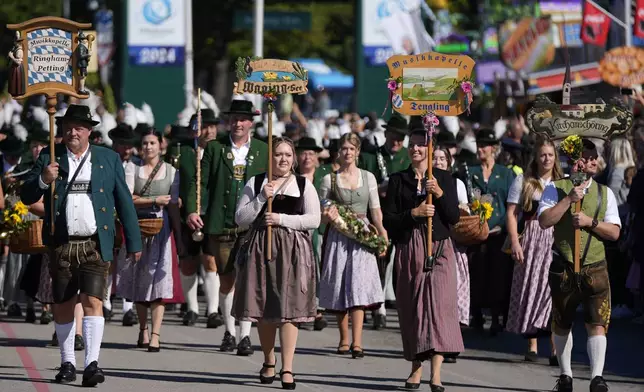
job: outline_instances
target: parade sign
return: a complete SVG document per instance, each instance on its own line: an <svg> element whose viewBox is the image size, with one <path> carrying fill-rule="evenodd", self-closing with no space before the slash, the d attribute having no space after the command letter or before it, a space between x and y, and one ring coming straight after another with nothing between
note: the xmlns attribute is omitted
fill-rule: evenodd
<svg viewBox="0 0 644 392"><path fill-rule="evenodd" d="M499 41L501 57L507 66L517 71L522 71L529 73L542 69L550 65L554 60L556 49L551 27L552 27L551 19L547 17L536 18L526 17L517 22L512 20L504 22L499 28Z"/></svg>
<svg viewBox="0 0 644 392"><path fill-rule="evenodd" d="M42 17L33 19L23 23L6 25L8 29L16 30L16 40L13 48L9 55L12 64L9 91L14 98L20 99L39 94L45 94L51 97L58 93L62 93L83 99L89 96L84 87L84 80L87 74L87 68L89 64L91 43L94 39L93 35L86 36L82 30L90 28L92 24L80 23L56 17Z"/></svg>
<svg viewBox="0 0 644 392"><path fill-rule="evenodd" d="M464 112L468 109L472 101L472 74L475 64L474 60L465 55L447 55L435 52L428 52L423 54L413 55L398 55L390 57L387 61L390 73L388 87L391 93L391 101L394 110L405 115L424 115L429 112L442 116L455 116Z"/></svg>
<svg viewBox="0 0 644 392"><path fill-rule="evenodd" d="M602 79L606 82L614 86L628 88L637 85L644 84L644 49L635 47L620 47L613 49L606 53L604 57L600 62L599 68Z"/></svg>
<svg viewBox="0 0 644 392"><path fill-rule="evenodd" d="M554 140L563 139L571 135L577 135L583 138L597 138L606 140L614 136L625 133L632 127L633 121L632 115L628 108L617 105L603 103L599 104L559 105L542 96L540 96L533 107L528 110L526 120L528 127L535 132L544 135Z"/></svg>
<svg viewBox="0 0 644 392"><path fill-rule="evenodd" d="M268 94L278 95L285 94L307 94L308 73L299 63L284 60L268 59L253 59L247 57L245 58L239 58L236 63L236 73L238 80L234 85L234 93L239 94L259 94L263 95Z"/></svg>

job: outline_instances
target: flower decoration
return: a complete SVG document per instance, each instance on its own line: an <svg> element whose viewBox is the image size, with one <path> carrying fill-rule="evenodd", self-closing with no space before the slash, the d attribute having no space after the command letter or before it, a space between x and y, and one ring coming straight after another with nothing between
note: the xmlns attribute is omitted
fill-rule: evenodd
<svg viewBox="0 0 644 392"><path fill-rule="evenodd" d="M384 110L381 116L384 116L393 97L394 92L402 85L403 81L403 78L404 77L400 76L396 78L391 78L386 79L387 81L387 88L389 91L389 95L387 103Z"/></svg>
<svg viewBox="0 0 644 392"><path fill-rule="evenodd" d="M266 81L272 80L276 80L278 79L278 75L277 72L264 72L263 75L263 80Z"/></svg>
<svg viewBox="0 0 644 392"><path fill-rule="evenodd" d="M492 216L494 209L492 206L493 198L489 195L481 195L480 190L476 189L473 193L472 201L470 205L471 215L478 215L480 219L480 223L482 224L489 220Z"/></svg>
<svg viewBox="0 0 644 392"><path fill-rule="evenodd" d="M470 94L472 92L473 86L471 82L469 81L463 81L461 84L461 88L466 94Z"/></svg>
<svg viewBox="0 0 644 392"><path fill-rule="evenodd" d="M384 253L388 249L388 244L384 237L380 236L376 228L368 223L357 215L349 208L330 200L323 200L322 203L323 208L328 208L332 206L336 207L338 211L338 218L331 223L339 232L356 241L367 248L371 252L377 255Z"/></svg>
<svg viewBox="0 0 644 392"><path fill-rule="evenodd" d="M422 118L422 122L425 129L427 133L426 141L432 140L431 139L436 130L435 127L440 124L438 117L432 112L427 112Z"/></svg>
<svg viewBox="0 0 644 392"><path fill-rule="evenodd" d="M26 220L26 216L29 211L27 206L19 200L14 205L8 204L3 212L2 220L0 224L2 226L0 237L4 238L19 234L28 228L31 224L31 222Z"/></svg>
<svg viewBox="0 0 644 392"><path fill-rule="evenodd" d="M581 138L577 135L570 135L564 139L560 146L562 153L566 155L570 159L573 161L573 164L581 158L583 150L583 143Z"/></svg>

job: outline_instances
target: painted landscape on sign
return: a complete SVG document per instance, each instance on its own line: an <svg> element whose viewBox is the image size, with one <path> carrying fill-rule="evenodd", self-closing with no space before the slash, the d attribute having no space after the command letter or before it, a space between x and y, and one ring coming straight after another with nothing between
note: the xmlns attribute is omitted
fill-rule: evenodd
<svg viewBox="0 0 644 392"><path fill-rule="evenodd" d="M452 87L458 76L458 68L436 68L432 69L424 68L403 68L403 87L402 96L403 100L422 101L446 101L456 99L456 92Z"/></svg>

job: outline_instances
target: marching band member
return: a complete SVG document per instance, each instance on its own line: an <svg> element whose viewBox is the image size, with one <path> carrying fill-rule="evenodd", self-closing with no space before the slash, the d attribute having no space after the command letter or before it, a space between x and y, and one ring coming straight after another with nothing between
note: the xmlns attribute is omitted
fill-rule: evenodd
<svg viewBox="0 0 644 392"><path fill-rule="evenodd" d="M258 331L265 362L260 373L260 381L264 384L271 384L275 377L275 334L279 326L282 362L281 381L284 389L295 389L292 370L298 332L296 323L311 322L316 318L316 277L311 231L320 225L320 205L314 185L303 176L294 175L295 159L295 147L289 139L277 138L273 140L273 179L268 179L264 173L251 178L245 187L236 212L236 223L241 227L250 227L250 231L237 256L238 277L236 281L234 307L234 315L238 320L258 321ZM272 226L272 260L266 261L266 225ZM272 212L266 212L267 200L273 196Z"/></svg>
<svg viewBox="0 0 644 392"><path fill-rule="evenodd" d="M234 261L235 253L234 246L238 238L244 234L247 229L238 227L234 220L235 210L246 182L255 175L265 172L268 157L267 144L251 137L250 132L253 125L253 117L259 114L252 108L252 102L234 99L228 112L231 130L229 136L210 142L205 149L201 169L201 189L208 194L204 220L197 210L195 180L191 181L186 203L187 225L192 230L204 230L204 253L214 257L220 279L220 297L226 330L219 350L228 352L236 350L238 355L250 355L254 352L250 340L251 321L240 321L240 340L238 345L236 338L235 321L231 313L233 301L235 278Z"/></svg>
<svg viewBox="0 0 644 392"><path fill-rule="evenodd" d="M125 230L125 241L132 258L139 259L141 250L141 238L135 209L125 181L123 168L117 154L105 148L88 144L91 128L98 123L93 121L88 106L70 105L61 120L64 145L58 145L54 151L56 162L50 165L51 150L43 149L30 173L26 177L20 195L23 202L28 205L36 203L44 196L45 212L43 227L43 242L52 250L53 260L49 265L52 278L52 289L56 332L60 343L61 366L55 380L60 383L75 382L76 374L74 347L74 307L79 296L84 309L83 334L86 341L85 369L83 373L83 386L94 386L105 381L105 377L98 364L99 355L104 326L102 303L105 292L105 278L112 260L115 224L113 212L115 208ZM47 190L55 180L54 211L51 210L51 193ZM54 225L54 235L50 237L50 227ZM52 212L55 216L55 221L51 222Z"/></svg>

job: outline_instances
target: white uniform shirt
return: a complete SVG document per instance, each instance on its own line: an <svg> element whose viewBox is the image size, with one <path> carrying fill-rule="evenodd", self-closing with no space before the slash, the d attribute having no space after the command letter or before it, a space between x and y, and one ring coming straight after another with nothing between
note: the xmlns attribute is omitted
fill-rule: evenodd
<svg viewBox="0 0 644 392"><path fill-rule="evenodd" d="M97 228L91 192L89 193L69 193L67 197L66 206L66 212L68 235L73 236L90 236L96 233ZM91 184L91 153L89 147L80 157L76 158L74 154L67 148L69 175L68 181L72 177L86 154L87 158L76 178L74 184ZM41 189L48 189L49 185L45 184L40 176L39 181Z"/></svg>
<svg viewBox="0 0 644 392"><path fill-rule="evenodd" d="M606 187L604 189L607 193L607 204L605 216L602 222L614 224L621 227L621 220L619 216L616 200L614 194L610 188ZM555 206L559 201L558 192L553 182L548 185L545 188L541 198L538 209L538 217L544 211ZM589 188L592 184L593 180L591 179L585 189L585 193L587 193ZM593 205L593 213L595 207ZM590 216L591 220L594 216Z"/></svg>
<svg viewBox="0 0 644 392"><path fill-rule="evenodd" d="M250 135L248 141L241 146L237 147L231 138L231 150L234 158L233 162L233 166L246 166L246 158L248 154L250 147Z"/></svg>

